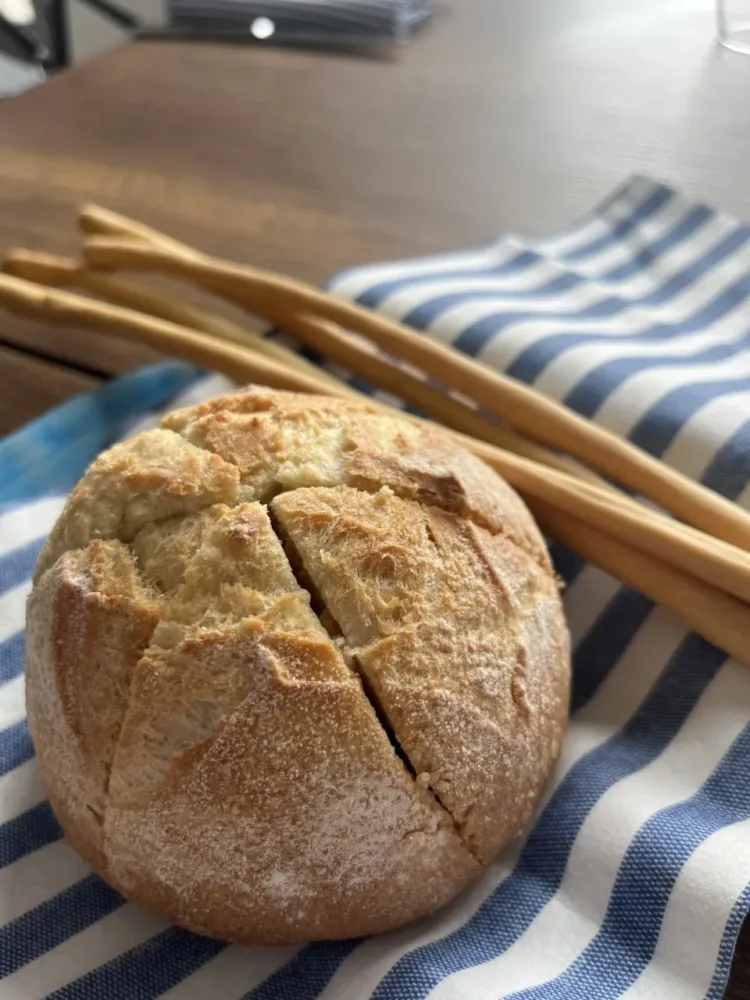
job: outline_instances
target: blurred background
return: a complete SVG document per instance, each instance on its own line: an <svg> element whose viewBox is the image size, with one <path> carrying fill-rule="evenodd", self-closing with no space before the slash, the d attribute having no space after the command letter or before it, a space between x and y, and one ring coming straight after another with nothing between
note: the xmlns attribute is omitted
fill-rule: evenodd
<svg viewBox="0 0 750 1000"><path fill-rule="evenodd" d="M31 86L49 74L85 60L119 44L131 34L220 39L256 43L370 50L407 42L433 11L433 0L0 0L0 96L7 96Z"/></svg>
<svg viewBox="0 0 750 1000"><path fill-rule="evenodd" d="M26 40L46 42L53 8L58 7L66 24L67 61L71 63L80 62L120 43L129 34L129 29L107 13L105 4L101 6L76 0L12 0L0 0L0 98L10 96L44 79L45 74L26 47ZM142 21L161 19L165 5L159 0L118 0L116 7Z"/></svg>

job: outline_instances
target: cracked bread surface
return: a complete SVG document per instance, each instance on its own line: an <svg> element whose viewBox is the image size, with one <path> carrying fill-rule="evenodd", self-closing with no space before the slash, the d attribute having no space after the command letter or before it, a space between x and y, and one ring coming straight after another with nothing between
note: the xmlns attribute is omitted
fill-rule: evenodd
<svg viewBox="0 0 750 1000"><path fill-rule="evenodd" d="M53 808L70 842L105 879L126 896L195 931L237 941L275 943L346 937L386 930L440 907L459 891L529 819L559 750L568 702L569 650L558 591L542 538L520 498L492 471L433 429L367 405L251 387L166 416L162 429L139 435L101 455L77 485L41 554L28 610L27 691L29 725Z"/></svg>

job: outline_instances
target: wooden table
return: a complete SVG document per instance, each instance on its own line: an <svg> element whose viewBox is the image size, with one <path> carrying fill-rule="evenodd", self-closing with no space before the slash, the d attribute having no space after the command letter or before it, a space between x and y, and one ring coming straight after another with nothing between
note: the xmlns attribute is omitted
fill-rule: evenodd
<svg viewBox="0 0 750 1000"><path fill-rule="evenodd" d="M143 42L123 47L0 106L0 246L27 245L68 251L74 247L74 204L92 199L152 221L203 247L317 280L350 263L468 245L509 228L536 234L552 231L585 210L632 171L649 172L739 214L750 218L750 115L745 113L750 60L718 48L714 42L711 0L455 0L418 41L389 60L216 45ZM3 317L0 334L0 434L102 377L150 359L148 352L69 332L50 331ZM73 363L72 369L17 353L22 347Z"/></svg>
<svg viewBox="0 0 750 1000"><path fill-rule="evenodd" d="M741 216L750 218L750 120L746 97L750 83L750 59L721 50L715 45L711 0L455 0L415 45L386 59L213 45L142 42L118 49L0 107L0 245L73 250L74 204L93 199L151 222L208 250L318 280L344 265L464 246L511 228L531 235L549 232L578 215L632 171L651 173ZM0 338L0 434L101 379L154 358L148 351L2 317ZM746 933L728 997L750 999L750 935Z"/></svg>

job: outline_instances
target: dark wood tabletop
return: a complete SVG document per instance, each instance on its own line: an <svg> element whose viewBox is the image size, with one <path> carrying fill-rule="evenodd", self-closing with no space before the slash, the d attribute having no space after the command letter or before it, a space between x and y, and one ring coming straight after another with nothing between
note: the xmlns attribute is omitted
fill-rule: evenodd
<svg viewBox="0 0 750 1000"><path fill-rule="evenodd" d="M750 60L716 46L711 0L453 0L414 45L390 54L358 56L197 43L137 42L80 66L0 107L0 246L72 251L76 246L75 204L92 200L144 219L207 250L318 281L342 266L465 246L509 229L532 235L550 232L577 216L632 172L647 172L740 216L750 218L750 109ZM149 351L70 331L50 330L2 315L0 322L0 435L60 400L154 357ZM750 935L746 933L735 963L729 998L750 1000Z"/></svg>
<svg viewBox="0 0 750 1000"><path fill-rule="evenodd" d="M511 228L532 235L551 231L578 215L633 171L648 172L744 217L750 217L750 115L743 95L750 84L750 60L716 46L710 0L454 0L413 45L388 55L366 57L199 43L143 42L126 45L0 106L0 247L19 245L65 251L75 248L74 205L92 199L145 219L211 251L318 280L344 265L463 246ZM146 351L70 332L51 331L3 317L0 344L8 353L30 348L42 356L0 364L0 434L97 379L136 365L152 356ZM45 359L64 359L78 368L73 372ZM33 373L18 392L18 369Z"/></svg>

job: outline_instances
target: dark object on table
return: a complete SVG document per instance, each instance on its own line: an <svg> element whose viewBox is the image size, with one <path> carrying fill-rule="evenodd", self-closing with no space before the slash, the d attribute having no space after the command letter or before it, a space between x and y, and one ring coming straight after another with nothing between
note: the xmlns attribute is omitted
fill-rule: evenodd
<svg viewBox="0 0 750 1000"><path fill-rule="evenodd" d="M279 44L324 45L367 45L388 42L406 42L412 33L432 12L432 0L170 0L168 7L170 26L168 32L210 36L229 36Z"/></svg>
<svg viewBox="0 0 750 1000"><path fill-rule="evenodd" d="M0 13L0 36L4 47L13 55L27 63L35 64L46 71L61 69L69 64L68 0L38 0L34 5L36 17L30 24L18 24ZM78 0L105 18L127 30L134 31L140 26L140 21L130 12L114 0Z"/></svg>

